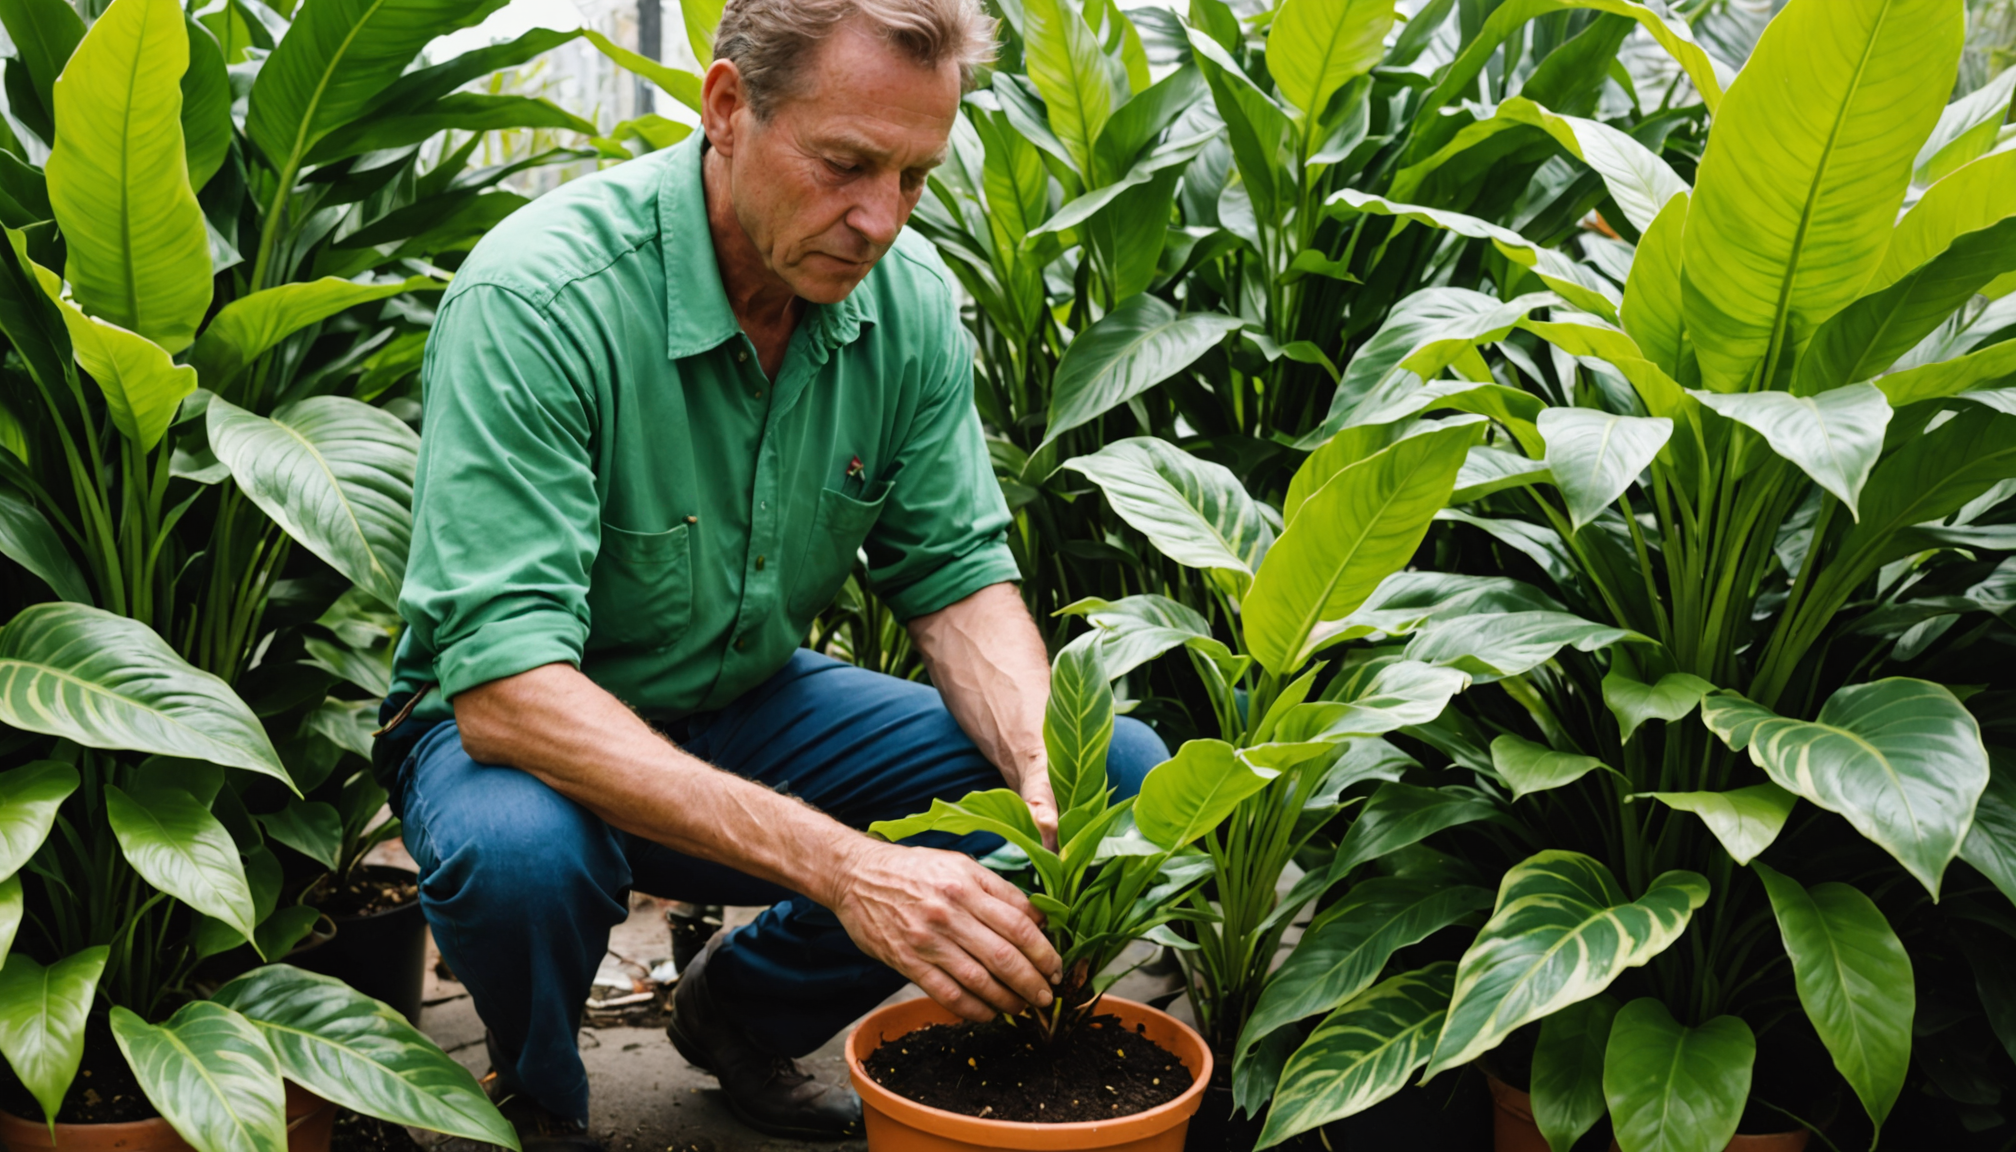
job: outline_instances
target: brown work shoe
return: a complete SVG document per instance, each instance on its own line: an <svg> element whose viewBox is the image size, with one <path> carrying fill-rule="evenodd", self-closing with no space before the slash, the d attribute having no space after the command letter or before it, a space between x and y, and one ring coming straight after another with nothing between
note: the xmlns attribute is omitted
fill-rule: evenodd
<svg viewBox="0 0 2016 1152"><path fill-rule="evenodd" d="M585 1123L563 1118L543 1108L527 1096L511 1091L493 1069L480 1080L483 1090L517 1134L523 1152L605 1152L604 1145L592 1136ZM438 1152L496 1152L496 1146L463 1137L454 1137L434 1146Z"/></svg>
<svg viewBox="0 0 2016 1152"><path fill-rule="evenodd" d="M861 1132L861 1100L849 1086L823 1084L788 1057L773 1055L758 1048L709 995L705 977L706 964L726 939L726 932L717 934L694 961L681 971L673 999L673 1016L666 1033L674 1046L692 1065L715 1076L735 1116L750 1127L772 1136L809 1140L842 1139Z"/></svg>

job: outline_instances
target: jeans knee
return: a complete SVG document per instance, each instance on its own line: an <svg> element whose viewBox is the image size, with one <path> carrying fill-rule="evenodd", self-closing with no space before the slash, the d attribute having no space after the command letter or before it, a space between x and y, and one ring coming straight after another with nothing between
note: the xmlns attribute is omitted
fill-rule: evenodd
<svg viewBox="0 0 2016 1152"><path fill-rule="evenodd" d="M623 856L606 827L568 801L554 794L547 803L516 803L473 814L452 845L443 845L436 830L434 847L447 849L423 880L423 889L434 904L460 902L470 909L535 922L594 915L597 909L622 920L621 893L631 881Z"/></svg>
<svg viewBox="0 0 2016 1152"><path fill-rule="evenodd" d="M1115 789L1115 798L1120 799L1137 795L1148 771L1170 758L1167 746L1149 725L1131 717L1116 717L1108 754L1107 771L1109 784Z"/></svg>

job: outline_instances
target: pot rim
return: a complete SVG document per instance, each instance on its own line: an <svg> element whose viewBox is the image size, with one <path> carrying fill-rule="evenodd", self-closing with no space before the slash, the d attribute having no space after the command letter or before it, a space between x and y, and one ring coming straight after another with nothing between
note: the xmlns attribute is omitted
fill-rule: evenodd
<svg viewBox="0 0 2016 1152"><path fill-rule="evenodd" d="M914 1011L919 998L879 1007L850 1030L844 1049L853 1086L871 1104L894 1119L913 1126L920 1120L929 1123L934 1133L965 1141L983 1143L1013 1135L1034 1138L1049 1136L1047 1141L1019 1145L1026 1148L1057 1147L1097 1148L1116 1139L1132 1138L1122 1127L1162 1131L1194 1115L1214 1071L1214 1053L1195 1029L1169 1014L1146 1004L1111 995L1103 997L1102 1006L1125 1009L1122 1019L1154 1019L1168 1023L1193 1051L1199 1065L1190 1068L1194 1081L1180 1096L1148 1110L1104 1120L1053 1123L995 1120L932 1107L894 1093L868 1075L856 1050L856 1041L888 1015L903 1010ZM919 1023L960 1022L948 1011L925 998L922 1002L941 1019ZM1110 1138L1097 1144L1064 1144L1065 1137L1096 1135ZM1180 1060L1188 1054L1164 1044ZM878 1044L894 1037L883 1037L877 1029Z"/></svg>
<svg viewBox="0 0 2016 1152"><path fill-rule="evenodd" d="M286 1105L282 1111L290 1132L326 1108L335 1107L334 1102L290 1080L283 1080L286 1096ZM60 1147L62 1132L89 1132L114 1137L136 1134L138 1130L158 1126L166 1126L171 1132L175 1131L172 1124L164 1115L157 1115L136 1120L79 1123L58 1121L54 1124ZM0 1126L21 1125L38 1132L49 1132L48 1122L29 1119L0 1107Z"/></svg>

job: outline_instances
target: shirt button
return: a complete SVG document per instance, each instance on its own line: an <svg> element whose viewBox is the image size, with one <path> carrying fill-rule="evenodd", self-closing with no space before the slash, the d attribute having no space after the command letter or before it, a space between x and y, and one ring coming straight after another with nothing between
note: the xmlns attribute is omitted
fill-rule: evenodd
<svg viewBox="0 0 2016 1152"><path fill-rule="evenodd" d="M738 652L746 649L746 639L739 639L735 642L734 647Z"/></svg>
<svg viewBox="0 0 2016 1152"><path fill-rule="evenodd" d="M747 349L737 350L735 360L739 363L746 363L748 356Z"/></svg>
<svg viewBox="0 0 2016 1152"><path fill-rule="evenodd" d="M755 559L755 568L759 571L763 570L765 566L765 557L759 554Z"/></svg>
<svg viewBox="0 0 2016 1152"><path fill-rule="evenodd" d="M761 399L764 394L762 390L756 390L753 394L754 398Z"/></svg>

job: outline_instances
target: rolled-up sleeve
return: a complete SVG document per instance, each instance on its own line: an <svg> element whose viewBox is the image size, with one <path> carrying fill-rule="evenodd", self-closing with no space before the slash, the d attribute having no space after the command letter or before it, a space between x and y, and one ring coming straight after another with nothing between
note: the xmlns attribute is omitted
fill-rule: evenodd
<svg viewBox="0 0 2016 1152"><path fill-rule="evenodd" d="M451 297L436 320L423 367L425 417L416 482L413 538L399 607L419 651L431 654L436 680L445 696L543 665L562 661L579 666L589 624L587 589L599 542L599 503L592 463L596 404L577 350L549 316L509 288L478 284Z"/></svg>
<svg viewBox="0 0 2016 1152"><path fill-rule="evenodd" d="M972 398L973 358L970 340L953 314L932 343L936 353L925 364L925 389L890 476L885 505L865 545L871 585L900 621L937 611L989 585L1022 578L1005 538L1011 517L992 468Z"/></svg>

